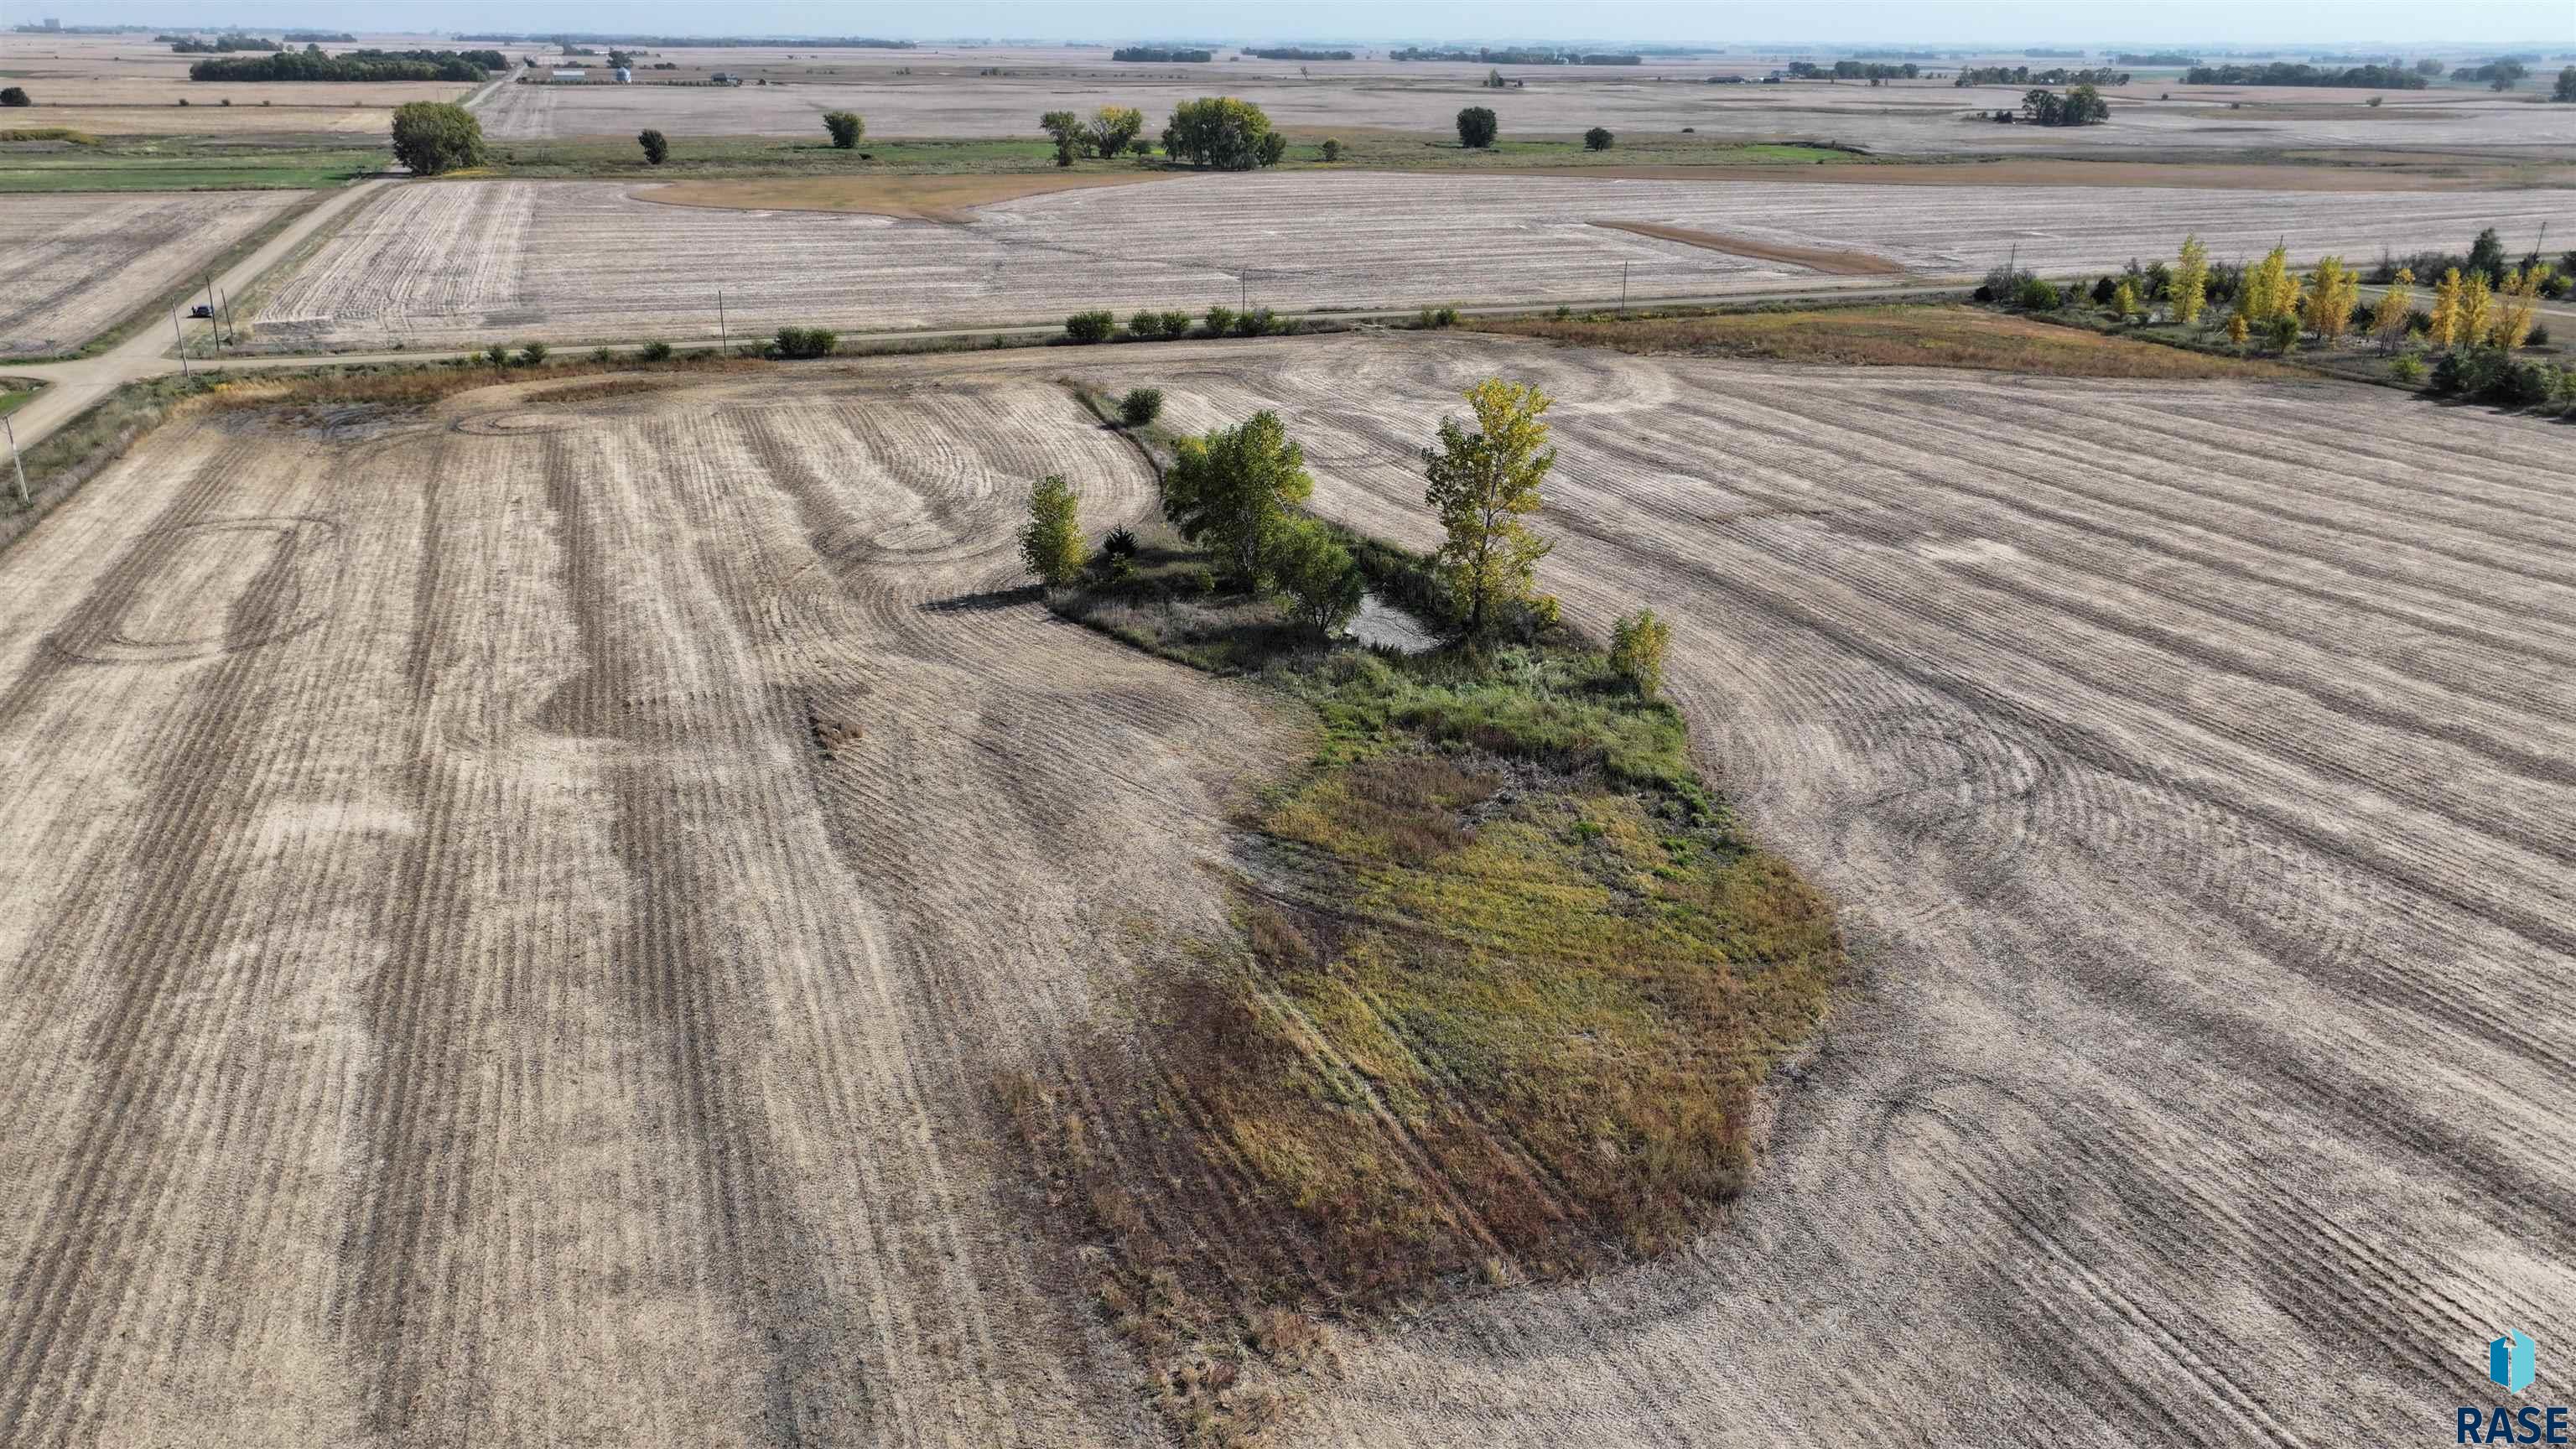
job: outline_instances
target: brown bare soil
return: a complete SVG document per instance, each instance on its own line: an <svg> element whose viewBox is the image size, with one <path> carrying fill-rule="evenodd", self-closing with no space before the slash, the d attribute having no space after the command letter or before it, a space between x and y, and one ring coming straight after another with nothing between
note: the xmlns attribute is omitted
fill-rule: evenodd
<svg viewBox="0 0 2576 1449"><path fill-rule="evenodd" d="M1538 316L1472 317L1466 321L1475 330L1650 354L1690 354L1839 366L1932 366L2059 376L2155 379L2288 378L2300 375L2270 362L2221 357L1965 307L1903 306L1841 308L1800 312L1593 314L1564 318Z"/></svg>
<svg viewBox="0 0 2576 1449"><path fill-rule="evenodd" d="M1756 259L1782 262L1830 275L1904 275L1907 268L1894 260L1858 251L1792 245L1663 224L1594 219L1593 225Z"/></svg>
<svg viewBox="0 0 2576 1449"><path fill-rule="evenodd" d="M899 175L810 178L684 181L642 188L631 193L636 199L670 205L715 208L855 213L957 224L969 222L968 210L990 203L1055 192L1169 179L1149 173L1122 172L1101 174Z"/></svg>

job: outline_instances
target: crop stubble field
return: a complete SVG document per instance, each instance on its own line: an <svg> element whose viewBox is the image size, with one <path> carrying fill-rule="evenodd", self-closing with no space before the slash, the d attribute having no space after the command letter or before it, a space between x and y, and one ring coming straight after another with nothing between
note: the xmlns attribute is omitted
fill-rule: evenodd
<svg viewBox="0 0 2576 1449"><path fill-rule="evenodd" d="M1548 387L1562 456L1539 527L1559 542L1545 576L1587 626L1650 605L1676 626L1671 689L1701 731L1709 769L1763 835L1842 901L1871 980L1803 1085L1789 1090L1773 1155L1735 1225L1681 1260L1447 1308L1344 1347L1342 1376L1281 1433L1287 1444L1402 1445L1770 1443L1859 1423L1895 1443L2318 1444L2439 1433L2476 1391L2491 1323L2561 1320L2576 1308L2568 1061L2576 918L2576 576L2561 545L2576 508L2551 424L2391 405L2380 392L2318 385L2101 382L1656 360L1477 340L1333 341L1198 355L1085 354L1087 385L1167 389L1167 427L1193 430L1274 406L1308 447L1322 513L1417 547L1432 542L1412 450L1465 384L1494 372Z"/></svg>
<svg viewBox="0 0 2576 1449"><path fill-rule="evenodd" d="M1127 1442L1151 1433L979 1110L992 1071L1083 1055L1073 1034L1158 935L1210 927L1227 783L1294 745L1246 695L1052 621L1013 582L1009 535L1028 476L1077 478L1094 528L1147 511L1151 482L1054 384L1062 353L816 368L724 382L469 393L421 417L199 415L152 438L18 545L0 579L0 792L13 801L0 877L0 1092L23 1125L0 1146L0 1248L17 1265L0 1327L0 1437L13 1442ZM1321 512L1399 541L1428 542L1413 451L1467 381L1500 372L1560 395L1547 579L1586 626L1647 603L1677 624L1672 682L1718 779L1759 831L1841 899L1872 979L1801 1086L1739 1219L1684 1257L1576 1285L1492 1293L1344 1343L1278 1438L1288 1444L1755 1443L1859 1421L1906 1442L2319 1443L2445 1424L2492 1321L2554 1322L2576 1307L2568 1193L2576 696L2563 446L2545 424L2410 408L2340 385L2086 382L1635 358L1484 338L1197 344L1076 354L1080 382L1165 387L1177 428L1277 407L1308 446Z"/></svg>
<svg viewBox="0 0 2576 1449"><path fill-rule="evenodd" d="M2112 267L2133 256L2168 255L2195 229L2220 259L2258 255L2284 236L2295 256L2461 245L2481 226L2497 225L2509 249L2529 245L2545 223L2576 233L2576 191L2268 194L2177 188L1815 186L1523 177L1504 187L1474 177L1297 173L1198 177L1026 197L975 209L969 227L861 216L657 206L617 183L463 182L393 188L278 284L256 313L262 343L355 345L544 338L714 337L719 286L738 334L806 323L884 329L1054 320L1078 309L1252 304L1293 310L1617 298L1623 279L1636 297L1717 294L1836 278L1594 223L1647 223L1741 237L1766 246L1866 252L1931 276L1981 273L2016 250L2025 267Z"/></svg>
<svg viewBox="0 0 2576 1449"><path fill-rule="evenodd" d="M79 193L11 195L5 199L10 221L0 239L0 356L36 354L74 348L304 198L290 190L128 194Z"/></svg>
<svg viewBox="0 0 2576 1449"><path fill-rule="evenodd" d="M1225 792L1281 749L1252 699L1053 619L1015 590L1010 529L1036 472L1083 476L1101 516L1140 513L1151 479L1061 388L1028 372L997 380L942 372L759 381L551 404L485 390L415 420L202 412L155 435L17 546L1 579L0 789L10 847L0 872L1 1252L0 1441L22 1446L157 1443L1118 1443L1150 1437L1127 1364L1005 1201L1022 1185L984 1146L992 1074L1051 1059L1140 917L1204 931L1219 919L1199 862L1221 850Z"/></svg>

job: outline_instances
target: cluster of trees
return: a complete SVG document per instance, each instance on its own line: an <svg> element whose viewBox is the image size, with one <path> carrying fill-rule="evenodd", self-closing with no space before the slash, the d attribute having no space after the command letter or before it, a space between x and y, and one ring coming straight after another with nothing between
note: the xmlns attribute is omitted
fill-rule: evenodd
<svg viewBox="0 0 2576 1449"><path fill-rule="evenodd" d="M2107 121L2109 106L2092 85L2077 85L2061 96L2049 90L2033 88L2024 95L2021 109L2022 115L2029 123L2047 126L2079 126ZM2007 117L2011 113L1997 113Z"/></svg>
<svg viewBox="0 0 2576 1449"><path fill-rule="evenodd" d="M1914 63L1888 64L1852 59L1844 59L1827 66L1803 60L1789 62L1785 69L1791 77L1801 79L1866 79L1874 83L1891 79L1915 79L1920 73L1919 67Z"/></svg>
<svg viewBox="0 0 2576 1449"><path fill-rule="evenodd" d="M2274 62L2262 65L2230 64L2192 67L2184 74L2186 84L2364 88L2369 89L2424 89L2428 83L2428 73L2419 68L2372 64L2335 69L2294 62ZM2433 74L2439 74L2440 62L2433 62Z"/></svg>
<svg viewBox="0 0 2576 1449"><path fill-rule="evenodd" d="M2494 227L2481 230L2466 255L2427 251L2402 258L2384 255L2367 279L2376 284L2389 284L2401 270L2410 272L2417 278L2437 277L2454 268L2467 276L2483 278L2490 287L2503 287L2508 272L2514 268ZM2576 279L2576 250L2567 251L2553 267L2544 267L2542 254L2535 248L2519 258L2519 269L2526 272L2541 271L2546 274L2542 295L2555 298L2572 294L2571 279Z"/></svg>
<svg viewBox="0 0 2576 1449"><path fill-rule="evenodd" d="M918 41L859 37L722 37L617 33L562 33L546 34L497 32L460 35L456 38L464 42L508 44L532 43L561 46L565 53L575 53L575 46L619 45L635 48L765 48L784 44L802 48L882 49L907 50L918 48Z"/></svg>
<svg viewBox="0 0 2576 1449"><path fill-rule="evenodd" d="M1162 147L1171 158L1221 170L1247 170L1275 165L1285 156L1286 141L1259 106L1231 97L1202 97L1177 106L1161 135Z"/></svg>
<svg viewBox="0 0 2576 1449"><path fill-rule="evenodd" d="M2520 60L2502 59L2478 65L2465 65L2454 68L2451 73L2451 79L2487 83L2491 89L2500 92L2511 90L2529 73L2528 67Z"/></svg>
<svg viewBox="0 0 2576 1449"><path fill-rule="evenodd" d="M1539 48L1480 48L1472 51L1462 48L1434 48L1408 47L1390 52L1390 59L1402 62L1470 62L1492 64L1538 65L1642 65L1642 53L1587 53Z"/></svg>
<svg viewBox="0 0 2576 1449"><path fill-rule="evenodd" d="M1112 60L1123 62L1172 63L1204 63L1214 61L1214 52L1204 49L1183 49L1143 46L1120 47L1112 52Z"/></svg>
<svg viewBox="0 0 2576 1449"><path fill-rule="evenodd" d="M2191 67L2203 64L2199 57L2180 52L2161 51L2148 53L2119 53L2111 58L2116 65L2164 67L2171 66Z"/></svg>
<svg viewBox="0 0 2576 1449"><path fill-rule="evenodd" d="M1332 50L1293 47L1255 47L1246 49L1244 53L1261 59L1291 61L1348 61L1355 59L1355 52L1346 49Z"/></svg>
<svg viewBox="0 0 2576 1449"><path fill-rule="evenodd" d="M169 41L171 50L180 54L210 54L244 52L278 52L285 48L282 42L245 34L223 34L210 39L197 36L160 37Z"/></svg>
<svg viewBox="0 0 2576 1449"><path fill-rule="evenodd" d="M1428 504L1444 538L1433 560L1434 575L1462 635L1472 644L1553 621L1554 601L1536 591L1536 566L1552 548L1526 522L1543 506L1542 487L1557 458L1543 417L1553 401L1537 387L1490 377L1465 392L1469 416L1443 418L1432 445L1422 450ZM1331 533L1299 511L1314 489L1300 448L1275 412L1264 410L1237 426L1181 440L1161 481L1161 512L1184 539L1207 547L1235 588L1275 596L1290 617L1320 635L1337 630L1357 612L1366 585L1354 558ZM1059 475L1034 486L1021 551L1030 571L1052 587L1075 582L1086 567L1076 494ZM1649 693L1658 679L1670 631L1649 613L1622 620L1614 638L1614 663ZM1122 529L1107 539L1101 569L1112 575L1136 545ZM1138 413L1150 419L1161 403L1157 393Z"/></svg>
<svg viewBox="0 0 2576 1449"><path fill-rule="evenodd" d="M1243 310L1217 306L1209 308L1202 323L1195 330L1191 314L1185 311L1138 310L1128 319L1125 336L1138 341L1177 340L1195 335L1203 338L1252 337L1296 332L1302 325L1295 319L1280 319L1269 307ZM1117 316L1103 308L1071 314L1065 322L1066 339L1077 344L1109 343L1121 335Z"/></svg>
<svg viewBox="0 0 2576 1449"><path fill-rule="evenodd" d="M392 119L392 150L397 161L419 177L482 165L486 158L483 134L477 119L460 105L443 102L414 102L397 107Z"/></svg>
<svg viewBox="0 0 2576 1449"><path fill-rule="evenodd" d="M1057 165L1068 166L1087 154L1110 160L1132 149L1141 154L1150 154L1151 144L1140 139L1144 118L1140 109L1103 105L1088 120L1071 111L1051 111L1040 117L1040 125L1055 142Z"/></svg>
<svg viewBox="0 0 2576 1449"><path fill-rule="evenodd" d="M499 52L486 50L460 52L420 50L394 52L372 49L355 50L336 56L325 55L316 44L301 50L285 50L260 56L198 61L190 66L191 81L260 82L381 81L435 81L472 82L484 79L487 73L508 69L508 62Z"/></svg>
<svg viewBox="0 0 2576 1449"><path fill-rule="evenodd" d="M2035 72L2028 66L2008 67L1966 67L1961 70L1954 81L1956 87L2006 84L2055 86L2060 85L2115 86L2127 84L2131 78L2129 72L2103 68L2070 69L2056 68Z"/></svg>

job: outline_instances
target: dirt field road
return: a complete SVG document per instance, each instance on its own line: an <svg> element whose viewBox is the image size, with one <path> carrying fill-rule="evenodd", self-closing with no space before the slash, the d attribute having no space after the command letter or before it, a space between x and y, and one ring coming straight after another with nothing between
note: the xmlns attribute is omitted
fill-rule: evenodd
<svg viewBox="0 0 2576 1449"><path fill-rule="evenodd" d="M1655 361L1481 340L1414 338L1182 355L1122 350L1083 370L1104 386L1163 386L1169 427L1191 429L1275 405L1307 447L1322 511L1389 537L1428 542L1414 450L1469 382L1492 373L1539 381L1560 399L1545 576L1586 625L1649 605L1675 623L1672 687L1702 732L1708 763L1762 834L1844 901L1870 988L1784 1109L1782 1134L1738 1224L1681 1261L1443 1310L1347 1348L1347 1377L1282 1438L1293 1445L1769 1445L1843 1435L1880 1443L2172 1445L2448 1442L2455 1405L2493 1402L2484 1344L2498 1329L2576 1319L2576 1062L2576 571L2564 429L2333 386L2089 382Z"/></svg>
<svg viewBox="0 0 2576 1449"><path fill-rule="evenodd" d="M993 1074L1054 1054L1145 918L1206 929L1224 792L1276 749L1248 697L1051 619L1016 584L1010 530L1036 473L1083 476L1096 525L1143 511L1151 480L1040 372L987 384L955 364L912 365L890 384L825 373L551 405L488 391L401 425L205 414L157 433L11 549L0 587L0 1045L0 1441L12 1445L1103 1445L1151 1438L1129 1365L984 1140Z"/></svg>

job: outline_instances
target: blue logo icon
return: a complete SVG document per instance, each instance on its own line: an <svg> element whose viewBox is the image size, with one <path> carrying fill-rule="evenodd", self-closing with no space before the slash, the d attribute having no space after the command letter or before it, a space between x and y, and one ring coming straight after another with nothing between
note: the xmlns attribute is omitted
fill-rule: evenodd
<svg viewBox="0 0 2576 1449"><path fill-rule="evenodd" d="M2492 1340L2489 1346L2489 1372L2492 1382L2518 1395L2536 1379L2534 1340L2518 1330L2508 1329L2503 1335Z"/></svg>

